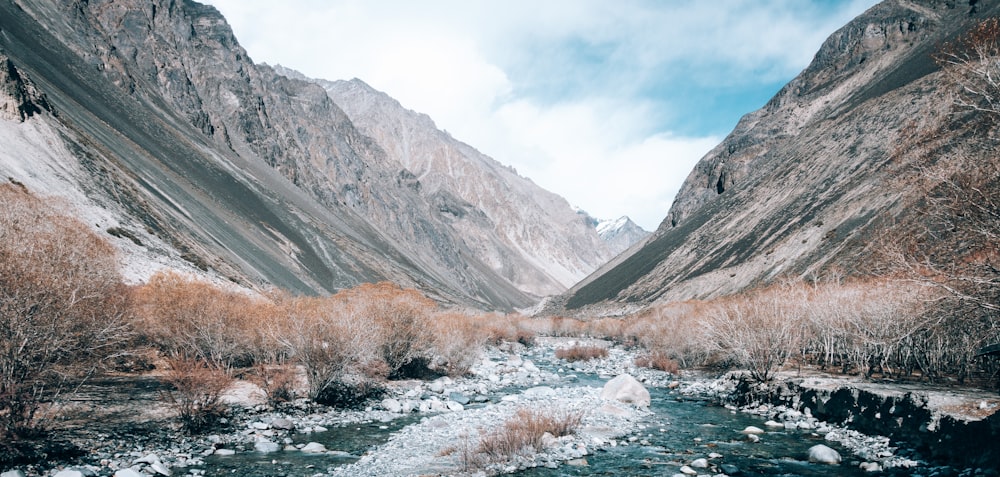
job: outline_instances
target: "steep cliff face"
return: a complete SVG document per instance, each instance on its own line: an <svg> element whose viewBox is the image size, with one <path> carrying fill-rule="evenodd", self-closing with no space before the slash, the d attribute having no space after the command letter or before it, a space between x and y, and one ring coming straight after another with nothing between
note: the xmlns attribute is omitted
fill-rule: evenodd
<svg viewBox="0 0 1000 477"><path fill-rule="evenodd" d="M429 202L443 220L456 229L472 251L495 271L521 289L537 295L559 294L612 257L609 246L573 210L565 199L543 189L514 171L437 128L428 116L405 109L394 99L359 80L349 81L308 80L321 85L361 131L376 142L398 166L401 180L408 181L412 189ZM299 73L279 66L276 70L292 78L307 79Z"/></svg>
<svg viewBox="0 0 1000 477"><path fill-rule="evenodd" d="M97 227L127 227L144 243L124 246L128 259L150 262L181 258L202 269L250 286L272 284L302 292L327 292L366 281L387 280L422 289L443 300L490 309L529 305L534 299L484 263L441 212L440 197L425 196L374 140L358 130L321 87L277 74L269 67L252 63L216 9L189 1L161 0L33 1L0 0L0 51L8 57L6 72L17 71L34 81L53 113L35 115L29 128L2 122L0 130L15 146L0 152L0 170L16 181L64 197L95 214ZM25 116L23 94L15 80L5 81L3 110Z"/></svg>
<svg viewBox="0 0 1000 477"><path fill-rule="evenodd" d="M901 180L915 149L922 147L912 134L948 116L952 101L932 54L974 24L998 13L997 2L962 2L886 0L833 34L823 45L811 65L785 87L762 109L745 116L731 134L696 165L660 227L639 251L615 259L556 301L570 308L612 313L660 299L684 299L728 294L784 276L803 277L822 274L831 268L854 274L861 265L858 256L894 223L903 220L918 200L919 191Z"/></svg>

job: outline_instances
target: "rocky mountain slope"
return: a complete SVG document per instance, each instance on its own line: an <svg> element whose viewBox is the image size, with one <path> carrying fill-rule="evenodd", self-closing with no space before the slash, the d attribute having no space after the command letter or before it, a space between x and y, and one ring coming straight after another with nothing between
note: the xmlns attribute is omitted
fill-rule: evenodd
<svg viewBox="0 0 1000 477"><path fill-rule="evenodd" d="M922 193L905 180L915 157L926 156L929 141L921 141L918 132L933 130L951 115L953 89L943 86L942 75L933 57L942 47L984 19L1000 15L997 1L885 0L837 31L824 43L811 64L761 109L745 116L730 135L699 162L688 177L665 220L643 248L613 260L554 302L554 308L585 309L600 313L617 313L658 300L719 296L785 277L811 277L831 273L861 273L870 265L861 258L881 239L900 232L892 225L908 221Z"/></svg>
<svg viewBox="0 0 1000 477"><path fill-rule="evenodd" d="M331 81L310 79L293 70L276 66L276 71L289 77L311 81L323 87L362 133L372 138L397 163L416 193L427 200L463 238L476 255L496 272L522 289L538 295L556 294L564 291L611 258L613 254L609 247L588 224L577 215L565 199L541 188L515 171L440 130L428 116L406 109L396 100L357 79L349 81Z"/></svg>
<svg viewBox="0 0 1000 477"><path fill-rule="evenodd" d="M650 233L631 220L627 215L614 220L601 220L597 221L595 228L600 237L608 244L614 254L617 255L623 252L650 235Z"/></svg>
<svg viewBox="0 0 1000 477"><path fill-rule="evenodd" d="M574 274L582 275L597 262L537 262L530 255L507 257L509 266L535 265L523 278L507 273L490 256L480 260L481 247L454 223L455 213L483 214L458 196L424 194L420 180L354 124L321 87L277 74L269 67L252 63L217 10L188 0L0 0L0 52L5 73L0 91L5 112L0 123L0 175L40 194L57 196L99 230L108 232L122 250L124 266L132 279L141 280L157 269L182 266L251 287L275 285L298 292L322 293L368 281L387 280L421 289L441 300L475 307L507 309L532 304L536 294L552 291ZM540 224L514 223L511 230L534 230ZM592 243L593 233L565 240ZM526 250L540 244L524 240L519 245ZM545 269L553 263L563 263L562 268Z"/></svg>

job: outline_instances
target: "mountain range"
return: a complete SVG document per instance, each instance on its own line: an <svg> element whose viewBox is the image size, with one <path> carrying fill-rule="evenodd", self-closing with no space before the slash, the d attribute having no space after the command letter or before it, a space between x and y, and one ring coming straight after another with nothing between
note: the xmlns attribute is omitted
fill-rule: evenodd
<svg viewBox="0 0 1000 477"><path fill-rule="evenodd" d="M0 123L0 175L41 195L57 197L121 248L126 277L137 282L164 268L183 269L257 289L274 286L300 293L327 293L366 282L385 280L419 289L442 302L479 308L508 310L533 304L539 297L563 291L613 256L612 247L565 200L436 128L429 117L411 111L360 81L329 82L308 80L289 70L252 62L217 9L188 0L111 0L107 1L1 0L0 5L0 93L6 115Z"/></svg>

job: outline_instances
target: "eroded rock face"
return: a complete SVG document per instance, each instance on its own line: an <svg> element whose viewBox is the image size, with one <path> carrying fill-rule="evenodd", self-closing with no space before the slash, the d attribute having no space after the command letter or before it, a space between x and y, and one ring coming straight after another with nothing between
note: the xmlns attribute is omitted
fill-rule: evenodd
<svg viewBox="0 0 1000 477"><path fill-rule="evenodd" d="M41 94L30 80L21 75L14 63L5 55L0 52L0 120L16 120L21 122L38 113L51 110L45 97Z"/></svg>
<svg viewBox="0 0 1000 477"><path fill-rule="evenodd" d="M933 130L948 119L954 101L932 56L941 45L983 19L1000 14L1000 6L926 0L915 2L890 0L877 5L832 35L824 44L809 67L787 85L763 108L744 116L732 133L694 167L662 224L644 246L627 257L616 258L562 296L563 308L593 315L618 313L624 307L656 301L714 297L769 283L779 276L818 276L831 269L860 271L873 237L889 225L906 223L923 193L906 183L907 172L931 146L914 139L914 131Z"/></svg>

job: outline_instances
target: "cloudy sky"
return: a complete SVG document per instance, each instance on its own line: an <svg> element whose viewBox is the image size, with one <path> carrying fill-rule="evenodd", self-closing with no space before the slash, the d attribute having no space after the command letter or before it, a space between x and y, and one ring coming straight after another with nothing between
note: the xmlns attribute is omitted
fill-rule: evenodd
<svg viewBox="0 0 1000 477"><path fill-rule="evenodd" d="M279 63L313 77L333 80L359 78L400 101L403 106L430 115L440 128L489 155L597 217L610 219L627 214L646 229L654 229L666 214L676 192L696 161L719 142L744 114L758 108L807 65L825 37L877 2L873 0L614 0L426 0L207 0L224 14L254 62Z"/></svg>

